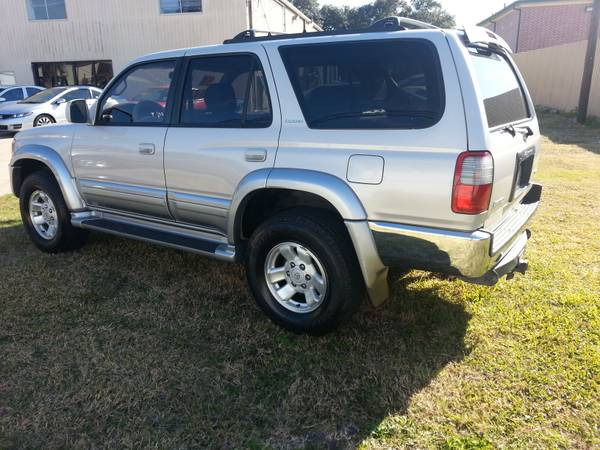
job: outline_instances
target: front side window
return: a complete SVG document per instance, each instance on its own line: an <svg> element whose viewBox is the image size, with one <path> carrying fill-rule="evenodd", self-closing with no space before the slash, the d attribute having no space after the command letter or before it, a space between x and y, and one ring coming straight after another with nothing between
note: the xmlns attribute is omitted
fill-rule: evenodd
<svg viewBox="0 0 600 450"><path fill-rule="evenodd" d="M171 87L176 61L162 61L140 65L129 71L113 84L109 91L104 97L100 109L99 123L106 124L155 124L166 123L167 119L166 114L168 106L169 92Z"/></svg>
<svg viewBox="0 0 600 450"><path fill-rule="evenodd" d="M68 101L69 101L81 99L91 99L91 95L90 94L89 89L85 89L81 88L83 89L76 89L68 92L61 97Z"/></svg>
<svg viewBox="0 0 600 450"><path fill-rule="evenodd" d="M203 127L245 128L264 128L270 126L272 119L271 106L265 76L258 58L253 55L233 55L229 56L202 57L192 60L189 66L185 84L180 121L184 124Z"/></svg>
<svg viewBox="0 0 600 450"><path fill-rule="evenodd" d="M439 121L443 113L445 102L444 87L438 55L433 45L426 40L400 40L367 41L280 47L280 51L287 71L308 126L317 129L417 129L430 127Z"/></svg>
<svg viewBox="0 0 600 450"><path fill-rule="evenodd" d="M28 6L28 12L30 20L43 20L62 19L66 19L66 13L65 0L27 0Z"/></svg>
<svg viewBox="0 0 600 450"><path fill-rule="evenodd" d="M202 0L160 0L160 7L161 13L166 14L188 13L193 12L202 12Z"/></svg>
<svg viewBox="0 0 600 450"><path fill-rule="evenodd" d="M492 128L529 118L528 108L524 93L516 74L507 59L500 54L484 50L472 48L470 52L476 74L476 78L482 94L489 127Z"/></svg>
<svg viewBox="0 0 600 450"><path fill-rule="evenodd" d="M18 101L23 99L24 98L23 93L21 88L13 88L15 89L11 89L4 91L1 95L0 93L0 97L4 98L7 101Z"/></svg>

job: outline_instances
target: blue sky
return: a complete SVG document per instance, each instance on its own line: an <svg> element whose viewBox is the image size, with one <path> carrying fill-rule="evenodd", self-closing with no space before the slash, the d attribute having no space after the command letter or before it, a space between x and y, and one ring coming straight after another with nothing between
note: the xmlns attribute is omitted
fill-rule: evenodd
<svg viewBox="0 0 600 450"><path fill-rule="evenodd" d="M505 6L512 2L505 0L437 0L449 11L456 16L457 24L473 25L479 22ZM330 4L338 6L346 5L353 6L358 6L367 3L373 0L319 0L320 4Z"/></svg>

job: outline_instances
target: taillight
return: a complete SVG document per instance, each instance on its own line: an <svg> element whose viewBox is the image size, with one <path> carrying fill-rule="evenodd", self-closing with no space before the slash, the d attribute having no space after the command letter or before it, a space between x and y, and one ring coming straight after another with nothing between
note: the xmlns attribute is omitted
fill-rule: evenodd
<svg viewBox="0 0 600 450"><path fill-rule="evenodd" d="M493 159L490 153L486 151L480 152L465 152L460 154L457 160L454 178L452 198L452 211L456 213L465 214L478 214L488 210L493 186L494 166Z"/></svg>

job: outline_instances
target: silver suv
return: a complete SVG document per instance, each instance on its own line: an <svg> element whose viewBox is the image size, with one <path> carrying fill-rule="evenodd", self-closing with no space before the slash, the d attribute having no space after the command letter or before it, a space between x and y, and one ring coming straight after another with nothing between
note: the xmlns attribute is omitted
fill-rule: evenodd
<svg viewBox="0 0 600 450"><path fill-rule="evenodd" d="M523 255L530 233L526 228L539 203L542 187L531 182L539 151L539 129L533 105L505 41L486 29L442 30L410 19L388 18L360 32L262 36L249 30L220 45L157 53L135 60L108 85L90 111L83 101L69 103L69 124L29 130L16 136L11 166L13 192L19 197L23 222L33 242L45 252L77 249L83 244L89 229L131 237L246 265L249 285L260 307L277 323L293 331L322 335L355 312L365 292L376 307L389 296L388 267L413 268L451 275L470 282L490 285L527 269Z"/></svg>

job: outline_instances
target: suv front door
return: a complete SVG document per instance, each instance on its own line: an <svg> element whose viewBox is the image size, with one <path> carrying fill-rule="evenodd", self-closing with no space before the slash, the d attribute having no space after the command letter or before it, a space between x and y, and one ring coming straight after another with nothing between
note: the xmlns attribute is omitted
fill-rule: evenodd
<svg viewBox="0 0 600 450"><path fill-rule="evenodd" d="M135 65L113 82L99 100L95 124L77 129L72 148L72 161L78 184L85 201L90 207L165 218L170 218L166 200L166 190L163 166L163 146L171 112L171 91L178 59L168 59Z"/></svg>
<svg viewBox="0 0 600 450"><path fill-rule="evenodd" d="M257 47L253 46L246 52L239 47L235 53L215 54L209 49L192 50L187 62L184 81L178 96L181 100L180 114L175 118L173 127L168 130L165 147L165 171L170 211L177 221L207 227L216 232L225 233L231 200L240 181L251 172L273 166L281 123L277 100L268 94L276 92L271 72L262 68L269 67L264 51L255 52Z"/></svg>

